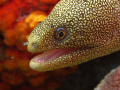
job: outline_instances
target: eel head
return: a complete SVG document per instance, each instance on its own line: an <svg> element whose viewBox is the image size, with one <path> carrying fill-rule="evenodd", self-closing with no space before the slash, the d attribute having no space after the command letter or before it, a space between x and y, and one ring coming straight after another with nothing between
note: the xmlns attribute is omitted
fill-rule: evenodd
<svg viewBox="0 0 120 90"><path fill-rule="evenodd" d="M96 0L96 2L91 0L61 0L54 8L49 15L42 23L38 24L35 28L31 33L28 39L28 51L31 52L42 52L42 54L35 57L30 61L30 67L35 70L40 71L47 71L65 67L72 66L77 64L82 63L87 61L101 56L106 55L118 50L118 47L117 49L113 49L117 44L115 43L119 41L118 35L120 35L118 32L120 27L119 22L120 22L118 18L118 10L116 7L119 5L115 1L111 2L108 0Z"/></svg>

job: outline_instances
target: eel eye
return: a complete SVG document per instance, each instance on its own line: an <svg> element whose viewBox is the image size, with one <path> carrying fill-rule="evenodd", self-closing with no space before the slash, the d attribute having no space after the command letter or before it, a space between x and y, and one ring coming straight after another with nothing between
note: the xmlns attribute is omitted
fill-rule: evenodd
<svg viewBox="0 0 120 90"><path fill-rule="evenodd" d="M63 40L63 38L64 40L67 34L67 32L66 28L62 27L60 27L56 29L55 35L55 39L59 41Z"/></svg>

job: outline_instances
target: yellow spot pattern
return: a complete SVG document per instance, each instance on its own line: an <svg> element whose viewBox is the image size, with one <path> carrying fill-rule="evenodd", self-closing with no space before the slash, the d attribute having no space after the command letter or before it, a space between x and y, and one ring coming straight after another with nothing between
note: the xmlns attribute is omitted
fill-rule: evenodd
<svg viewBox="0 0 120 90"><path fill-rule="evenodd" d="M65 48L82 47L89 47L89 49L79 50L70 53L57 58L52 59L42 63L39 63L31 61L30 63L30 67L38 71L43 71L54 70L54 69L66 67L71 66L88 61L89 60L102 56L107 55L118 50L120 50L120 1L114 0L61 0L54 8L50 14L42 23L37 25L37 27L33 30L28 39L28 51L33 52L45 52L49 50ZM64 27L66 28L68 33L65 39L61 41L57 41L54 37L55 32L58 27ZM36 45L36 47L33 46Z"/></svg>

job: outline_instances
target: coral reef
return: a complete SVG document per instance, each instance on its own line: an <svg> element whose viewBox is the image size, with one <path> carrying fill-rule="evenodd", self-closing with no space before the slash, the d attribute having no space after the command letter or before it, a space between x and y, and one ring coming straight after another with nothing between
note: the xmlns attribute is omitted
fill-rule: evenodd
<svg viewBox="0 0 120 90"><path fill-rule="evenodd" d="M100 83L94 90L120 90L120 65L117 69L113 69L110 73L105 76L105 77Z"/></svg>
<svg viewBox="0 0 120 90"><path fill-rule="evenodd" d="M54 71L48 72L38 72L34 71L29 68L29 62L32 57L36 55L28 52L26 46L24 45L27 40L28 36L33 29L38 23L38 22L42 22L47 16L50 12L54 6L59 0L0 0L0 73L0 90L12 90L17 88L19 90L32 90L36 89L43 90L53 90L59 87L67 75L74 73L78 67L79 66L77 66L70 68L59 69Z"/></svg>

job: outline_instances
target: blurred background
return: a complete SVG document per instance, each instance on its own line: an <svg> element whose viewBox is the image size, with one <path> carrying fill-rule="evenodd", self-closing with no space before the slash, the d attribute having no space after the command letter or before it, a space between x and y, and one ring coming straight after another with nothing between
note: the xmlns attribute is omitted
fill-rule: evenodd
<svg viewBox="0 0 120 90"><path fill-rule="evenodd" d="M33 29L40 21L42 22L48 15L51 11L54 6L59 0L0 0L0 90L46 90L54 90L58 88L64 80L66 77L66 76L75 72L78 66L72 67L73 68L68 68L60 69L49 72L37 72L32 70L29 66L29 62L31 59L31 58L35 56L27 51L27 46L24 45L25 42L27 42L27 39L30 33Z"/></svg>

